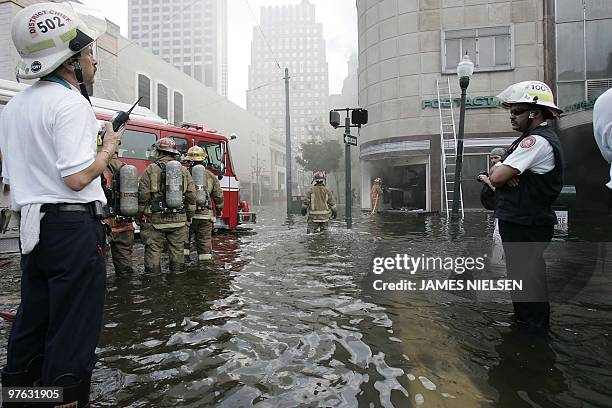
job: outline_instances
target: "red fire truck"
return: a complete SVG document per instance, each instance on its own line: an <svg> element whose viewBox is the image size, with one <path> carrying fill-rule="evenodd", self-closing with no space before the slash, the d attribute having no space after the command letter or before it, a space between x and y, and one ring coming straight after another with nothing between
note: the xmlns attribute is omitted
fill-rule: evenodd
<svg viewBox="0 0 612 408"><path fill-rule="evenodd" d="M219 177L224 194L224 209L221 217L217 218L215 229L233 229L242 224L256 223L256 213L249 211L248 202L239 200L240 183L233 166L230 148L230 140L225 136L203 125L185 124L181 127L171 125L148 109L137 106L132 112L119 148L119 159L126 163L136 166L140 175L152 161L150 154L157 139L164 137L171 137L177 142L177 147L182 154L186 154L188 148L197 145L205 149L208 156L206 167ZM18 251L18 225L15 218L9 219L5 217L9 212L9 201L8 191L0 182L0 253ZM131 105L98 98L91 98L98 120L110 120L116 111L127 111ZM29 85L0 79L0 111L11 97Z"/></svg>
<svg viewBox="0 0 612 408"><path fill-rule="evenodd" d="M224 193L224 209L221 217L217 218L215 228L224 229L233 229L242 224L255 223L257 214L250 212L246 201L241 201L239 196L240 188L240 181L233 168L228 138L215 130L207 128L203 125L190 124L186 123L181 127L176 127L154 117L136 117L128 122L118 153L119 159L124 162L136 166L140 175L151 162L152 147L157 139L164 137L170 137L175 140L177 147L181 155L185 155L188 149L193 146L201 146L206 152L208 157L206 167L218 177ZM101 120L111 120L111 116L96 109L96 116Z"/></svg>

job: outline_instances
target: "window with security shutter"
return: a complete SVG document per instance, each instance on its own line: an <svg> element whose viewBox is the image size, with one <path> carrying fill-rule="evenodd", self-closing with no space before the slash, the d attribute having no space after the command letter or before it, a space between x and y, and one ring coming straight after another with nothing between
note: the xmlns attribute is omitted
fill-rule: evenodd
<svg viewBox="0 0 612 408"><path fill-rule="evenodd" d="M443 56L442 61L443 65L442 69L444 73L455 73L458 64L463 56L467 53L474 64L476 71L487 71L508 70L513 68L513 49L512 30L511 26L499 26L497 27L490 27L444 31L442 36Z"/></svg>
<svg viewBox="0 0 612 408"><path fill-rule="evenodd" d="M183 96L180 92L174 91L173 96L173 103L174 123L177 127L178 126L182 125L183 119Z"/></svg>
<svg viewBox="0 0 612 408"><path fill-rule="evenodd" d="M157 114L164 119L168 119L168 90L166 86L162 84L157 84Z"/></svg>
<svg viewBox="0 0 612 408"><path fill-rule="evenodd" d="M151 85L151 81L146 75L140 74L138 76L138 96L143 98L140 103L139 101L139 105L147 108L151 108L151 100L150 95L151 97L151 91L150 89Z"/></svg>

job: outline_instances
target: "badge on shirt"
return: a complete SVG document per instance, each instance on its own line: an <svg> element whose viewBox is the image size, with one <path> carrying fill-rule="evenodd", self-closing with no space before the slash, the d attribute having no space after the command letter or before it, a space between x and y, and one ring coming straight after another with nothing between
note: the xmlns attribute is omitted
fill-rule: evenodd
<svg viewBox="0 0 612 408"><path fill-rule="evenodd" d="M525 148L525 149L530 148L535 145L536 141L535 137L533 136L529 136L527 137L521 141L520 146L520 147Z"/></svg>

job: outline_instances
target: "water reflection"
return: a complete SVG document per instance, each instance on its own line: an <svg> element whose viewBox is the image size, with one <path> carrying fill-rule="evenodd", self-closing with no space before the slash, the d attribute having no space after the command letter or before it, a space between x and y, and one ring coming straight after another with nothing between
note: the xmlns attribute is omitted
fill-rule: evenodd
<svg viewBox="0 0 612 408"><path fill-rule="evenodd" d="M109 281L105 322L92 389L95 406L146 407L152 406L289 407L304 406L371 407L441 406L454 407L493 406L508 408L527 406L612 406L612 355L612 325L610 244L585 242L577 237L555 239L547 252L553 297L551 334L545 338L514 331L509 295L488 293L376 291L372 287L372 258L403 254L451 257L490 253L493 219L486 213L468 213L462 222L454 224L439 216L355 213L353 229L345 230L341 215L325 233L307 235L304 217L286 217L283 210L260 209L257 226L251 231L214 235L215 263L205 268L192 263L184 273L149 275L139 269L131 276ZM3 286L2 306L17 307L18 288ZM487 267L483 276L503 277L504 270ZM8 271L7 281L17 281L18 263ZM423 277L448 278L437 271L424 271ZM4 353L6 331L0 328L0 353ZM402 278L396 271L382 274L386 280ZM142 257L142 246L137 247L135 257Z"/></svg>
<svg viewBox="0 0 612 408"><path fill-rule="evenodd" d="M495 406L525 408L537 406L556 407L567 407L566 403L556 397L569 389L563 374L556 366L556 355L551 346L552 339L546 334L531 332L513 328L501 334L501 342L495 346L495 350L498 354L498 364L491 369L488 376L489 384L496 389L499 394Z"/></svg>

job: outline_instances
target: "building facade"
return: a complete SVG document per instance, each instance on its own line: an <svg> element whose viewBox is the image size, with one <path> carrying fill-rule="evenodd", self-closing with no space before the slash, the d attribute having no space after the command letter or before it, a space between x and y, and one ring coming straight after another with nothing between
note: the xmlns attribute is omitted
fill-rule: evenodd
<svg viewBox="0 0 612 408"><path fill-rule="evenodd" d="M612 2L593 0L546 0L547 32L550 36L549 59L551 63L547 71L552 83L556 84L559 105L566 113L558 122L560 137L563 144L567 162L565 177L565 184L576 186L576 200L575 211L580 213L603 214L607 212L608 193L603 185L610 180L610 167L602 157L594 140L592 123L593 119L592 110L596 99L612 85Z"/></svg>
<svg viewBox="0 0 612 408"><path fill-rule="evenodd" d="M254 190L266 199L278 185L278 181L268 175L273 174L271 138L276 135L265 121L248 112L168 63L148 50L135 45L129 40L120 35L118 26L107 20L107 32L98 39L96 48L98 64L95 84L92 91L93 96L131 104L142 96L139 106L145 107L178 126L184 122L202 124L227 136L235 134L235 138L230 143L233 164L241 183L241 197L252 200ZM11 39L11 20L18 11L35 2L31 0L0 0L0 21L6 22L0 28L0 79L15 80L14 72L19 58ZM279 137L275 137L275 151L284 151L284 141Z"/></svg>
<svg viewBox="0 0 612 408"><path fill-rule="evenodd" d="M194 79L213 89L219 94L227 98L227 44L228 40L227 29L227 0L129 0L128 7L129 18L128 23L128 38L140 46L150 51Z"/></svg>
<svg viewBox="0 0 612 408"><path fill-rule="evenodd" d="M284 69L288 67L290 79L290 95L292 155L299 154L299 146L310 138L322 136L326 131L327 103L329 92L325 42L321 25L315 21L315 6L307 0L303 0L299 5L265 7L261 8L261 25L254 28L251 50L251 63L249 67L249 89L247 93L247 110L265 121L280 134L285 133L285 100ZM302 169L295 165L292 171L295 194L300 194L310 181L309 175L304 174Z"/></svg>
<svg viewBox="0 0 612 408"><path fill-rule="evenodd" d="M480 184L474 180L479 172L488 169L488 152L493 147L509 145L518 135L511 130L508 112L495 106L493 97L512 83L528 80L544 80L545 55L544 50L544 3L537 0L358 0L359 60L359 105L369 110L369 123L361 130L360 155L362 177L361 208L370 208L369 190L375 177L382 177L384 186L389 188L382 209L421 209L431 211L444 211L446 203L442 163L441 116L438 106L453 106L457 125L459 114L457 99L461 96L455 67L466 52L476 66L469 86L465 127L465 143L462 179L464 206L480 208L479 196ZM449 84L451 97L445 96L438 104L438 93L448 95Z"/></svg>

